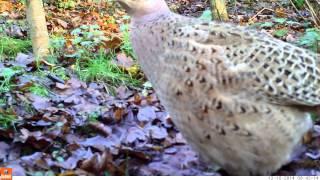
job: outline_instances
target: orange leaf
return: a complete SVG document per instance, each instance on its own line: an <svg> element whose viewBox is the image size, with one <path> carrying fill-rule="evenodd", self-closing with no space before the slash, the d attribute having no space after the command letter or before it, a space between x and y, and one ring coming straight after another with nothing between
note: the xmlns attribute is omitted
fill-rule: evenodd
<svg viewBox="0 0 320 180"><path fill-rule="evenodd" d="M118 122L120 122L122 118L124 111L124 109L122 108L117 108L114 113L114 119Z"/></svg>
<svg viewBox="0 0 320 180"><path fill-rule="evenodd" d="M11 3L7 1L4 1L0 0L0 13L2 13L6 11L8 11L8 12L12 10L12 8L13 8Z"/></svg>
<svg viewBox="0 0 320 180"><path fill-rule="evenodd" d="M281 8L276 8L275 11L276 16L278 17L282 17L283 18L287 17L287 12L286 14L285 9L280 7Z"/></svg>
<svg viewBox="0 0 320 180"><path fill-rule="evenodd" d="M134 104L139 105L140 105L142 100L140 95L139 94L135 94L134 97Z"/></svg>

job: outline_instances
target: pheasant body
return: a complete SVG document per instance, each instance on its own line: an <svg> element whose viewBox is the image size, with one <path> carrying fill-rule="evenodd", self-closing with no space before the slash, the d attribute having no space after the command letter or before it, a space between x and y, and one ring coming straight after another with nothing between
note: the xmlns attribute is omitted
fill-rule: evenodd
<svg viewBox="0 0 320 180"><path fill-rule="evenodd" d="M169 112L175 124L195 150L206 160L217 164L232 174L269 174L275 171L283 165L290 161L295 149L300 145L302 136L311 128L312 124L310 116L302 106L310 109L320 104L320 84L319 55L275 39L266 34L245 28L226 23L208 22L192 18L184 17L170 12L162 0L157 0L151 3L160 5L159 11L151 12L143 11L142 15L130 9L133 14L131 34L133 46L144 72L153 85L162 103ZM130 3L137 3L141 1L119 0L130 8Z"/></svg>

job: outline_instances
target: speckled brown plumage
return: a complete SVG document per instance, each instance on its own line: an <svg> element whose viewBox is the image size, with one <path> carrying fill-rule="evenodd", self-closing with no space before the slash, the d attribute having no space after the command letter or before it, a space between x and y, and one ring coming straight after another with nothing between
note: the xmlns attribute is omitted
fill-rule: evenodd
<svg viewBox="0 0 320 180"><path fill-rule="evenodd" d="M132 43L143 70L148 78L152 83L162 103L169 112L176 125L194 149L198 151L204 160L217 164L232 174L269 174L275 171L283 165L289 162L295 148L300 145L303 135L311 128L312 124L309 114L304 109L310 109L320 104L320 73L319 66L320 56L310 51L292 45L276 39L266 34L228 23L208 22L193 18L184 17L170 12L163 0L119 0L133 17L131 27Z"/></svg>

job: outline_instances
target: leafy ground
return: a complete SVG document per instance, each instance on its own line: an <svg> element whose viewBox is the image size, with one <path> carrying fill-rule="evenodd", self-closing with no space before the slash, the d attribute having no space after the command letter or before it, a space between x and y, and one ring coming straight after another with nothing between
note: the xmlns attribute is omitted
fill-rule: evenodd
<svg viewBox="0 0 320 180"><path fill-rule="evenodd" d="M156 97L151 85L147 82L137 63L129 40L127 23L130 19L113 3L85 1L80 3L63 0L55 2L46 1L47 20L52 42L52 54L44 61L35 61L30 53L31 44L28 38L23 4L16 1L0 0L0 166L14 167L14 175L224 175L224 171L212 167L200 161L197 155L187 144ZM230 21L243 25L249 25L266 31L272 35L285 41L319 52L320 33L307 10L303 8L297 11L290 2L284 1L229 1ZM317 121L312 134L309 138L310 143L305 146L305 151L290 164L279 171L276 175L320 175L320 127ZM185 0L169 0L170 7L176 12L190 16L200 16L209 6L208 1ZM202 18L209 18L206 14Z"/></svg>

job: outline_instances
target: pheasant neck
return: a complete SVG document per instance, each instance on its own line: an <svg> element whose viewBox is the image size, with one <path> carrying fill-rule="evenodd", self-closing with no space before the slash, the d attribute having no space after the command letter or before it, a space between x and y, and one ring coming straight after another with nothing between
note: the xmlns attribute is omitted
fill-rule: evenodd
<svg viewBox="0 0 320 180"><path fill-rule="evenodd" d="M164 10L156 11L154 12L146 15L138 16L134 16L132 19L132 23L133 25L137 25L144 24L149 22L153 22L159 19L160 18L168 16L170 16L170 14L173 14L168 10L170 9L162 9Z"/></svg>

